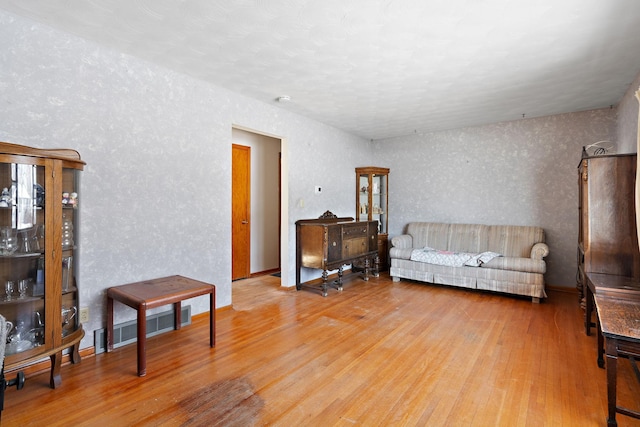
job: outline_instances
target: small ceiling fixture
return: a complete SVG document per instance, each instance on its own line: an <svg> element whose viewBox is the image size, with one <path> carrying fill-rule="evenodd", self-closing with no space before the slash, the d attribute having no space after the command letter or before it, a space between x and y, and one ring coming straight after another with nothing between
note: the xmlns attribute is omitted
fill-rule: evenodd
<svg viewBox="0 0 640 427"><path fill-rule="evenodd" d="M279 96L277 99L278 102L289 102L291 99L291 97L287 95L282 95L284 96Z"/></svg>

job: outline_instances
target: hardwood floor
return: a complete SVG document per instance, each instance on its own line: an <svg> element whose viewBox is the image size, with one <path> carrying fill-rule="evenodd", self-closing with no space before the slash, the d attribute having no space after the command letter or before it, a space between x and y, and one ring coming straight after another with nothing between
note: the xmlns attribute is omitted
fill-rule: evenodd
<svg viewBox="0 0 640 427"><path fill-rule="evenodd" d="M135 344L62 367L63 386L55 390L48 389L48 373L28 377L24 390L7 389L2 425L109 425L172 426L176 425L379 426L606 426L606 372L596 366L596 336L585 336L576 294L549 291L549 299L534 305L529 299L408 282L394 283L385 275L368 281L348 280L342 293L330 289L327 299L314 292L280 289L278 277L266 276L233 282L233 307L217 313L217 347L208 348L207 315L195 317L192 325L147 340L147 376L136 377ZM640 407L640 389L627 360L620 362L619 402L635 408ZM619 426L640 425L638 421L618 414Z"/></svg>

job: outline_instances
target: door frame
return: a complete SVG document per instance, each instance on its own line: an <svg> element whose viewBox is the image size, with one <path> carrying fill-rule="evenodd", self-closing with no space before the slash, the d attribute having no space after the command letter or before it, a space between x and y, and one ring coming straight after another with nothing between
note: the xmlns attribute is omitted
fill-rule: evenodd
<svg viewBox="0 0 640 427"><path fill-rule="evenodd" d="M289 251L290 243L289 243L291 232L289 224L289 157L288 142L287 138L274 134L258 130L245 126L233 124L232 128L261 135L280 140L280 238L280 255L281 287L292 287L294 284L289 285L291 276L290 271L290 265L294 265L294 260L290 256ZM295 258L295 253L292 257Z"/></svg>

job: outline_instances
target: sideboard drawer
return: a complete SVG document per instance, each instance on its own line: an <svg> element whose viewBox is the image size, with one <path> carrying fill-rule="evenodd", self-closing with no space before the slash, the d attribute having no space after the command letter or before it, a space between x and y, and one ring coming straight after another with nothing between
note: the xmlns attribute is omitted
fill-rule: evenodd
<svg viewBox="0 0 640 427"><path fill-rule="evenodd" d="M348 258L355 257L366 254L368 251L368 242L366 236L358 238L353 238L343 241L343 257Z"/></svg>
<svg viewBox="0 0 640 427"><path fill-rule="evenodd" d="M362 223L364 224L343 225L343 238L348 239L354 237L366 236L368 230L367 223Z"/></svg>

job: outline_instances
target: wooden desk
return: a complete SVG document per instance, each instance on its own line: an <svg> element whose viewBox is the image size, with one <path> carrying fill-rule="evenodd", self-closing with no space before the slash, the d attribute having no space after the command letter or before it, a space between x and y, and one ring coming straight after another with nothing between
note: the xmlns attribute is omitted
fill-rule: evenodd
<svg viewBox="0 0 640 427"><path fill-rule="evenodd" d="M600 329L606 340L606 359L608 406L608 426L618 426L615 417L617 413L640 419L640 412L622 407L617 406L616 399L617 375L617 356L640 357L640 301L622 299L598 295L595 297Z"/></svg>
<svg viewBox="0 0 640 427"><path fill-rule="evenodd" d="M640 299L640 279L625 276L596 273L586 273L586 281L587 285L585 290L586 294L585 315L585 331L586 335L590 335L590 330L592 325L591 320L593 309L593 301L594 295L599 295L615 297L626 299Z"/></svg>
<svg viewBox="0 0 640 427"><path fill-rule="evenodd" d="M118 301L137 310L137 343L138 375L142 376L146 375L146 310L157 307L170 304L174 304L174 329L180 329L181 323L181 301L206 294L210 294L210 347L215 347L215 286L199 281L181 276L172 276L163 278L144 281L113 287L107 289L107 352L113 350L113 301Z"/></svg>

